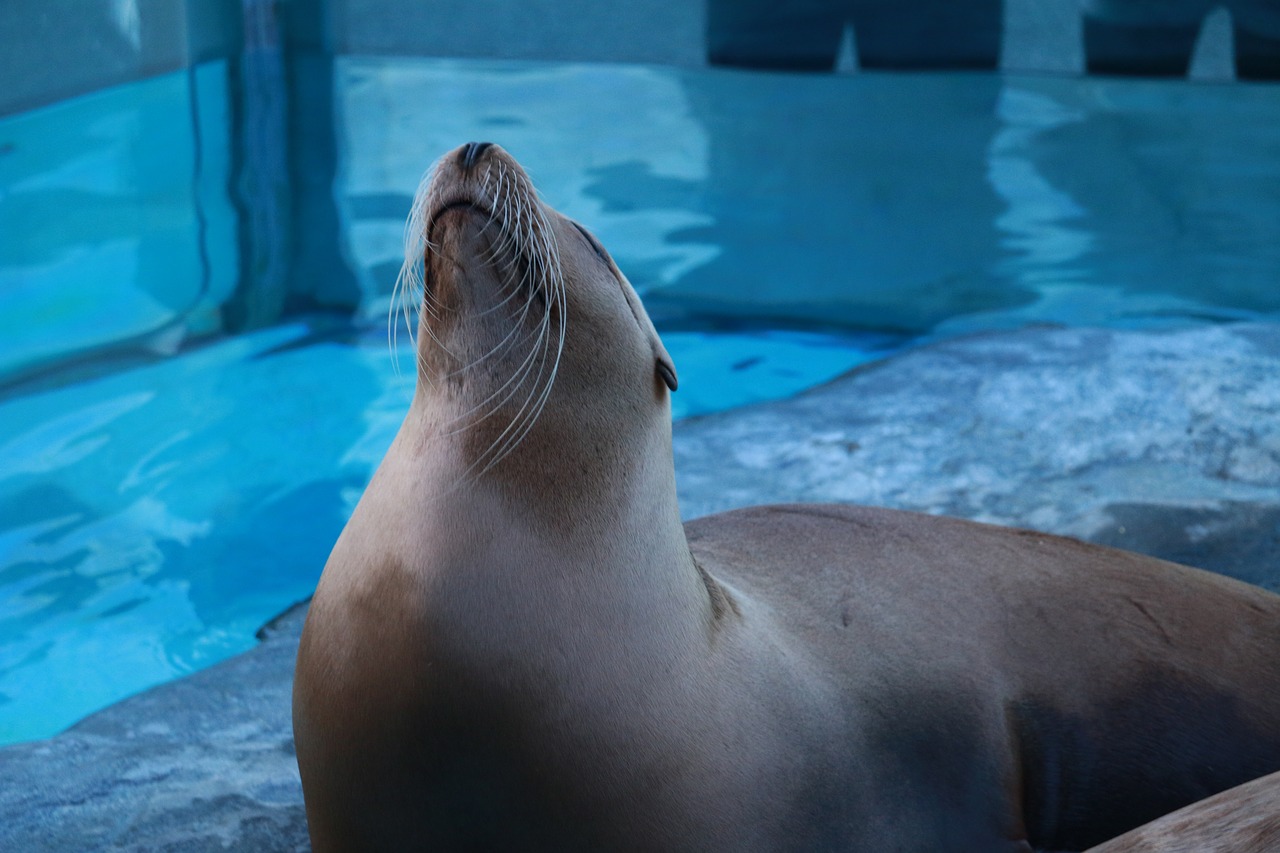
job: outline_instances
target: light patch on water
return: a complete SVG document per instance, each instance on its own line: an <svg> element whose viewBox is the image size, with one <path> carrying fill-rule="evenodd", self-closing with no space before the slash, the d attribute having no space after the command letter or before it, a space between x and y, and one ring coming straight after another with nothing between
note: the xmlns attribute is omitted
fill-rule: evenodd
<svg viewBox="0 0 1280 853"><path fill-rule="evenodd" d="M721 247L713 243L669 242L668 234L711 224L711 218L688 208L645 204L624 211L607 206L590 190L598 175L614 168L638 168L655 178L695 184L707 178L709 145L702 125L693 115L677 70L617 64L589 65L360 57L340 58L337 67L340 113L347 132L345 168L340 178L341 199L412 192L428 164L440 155L467 141L498 141L527 167L543 199L566 215L586 223L617 256L625 271L628 264L644 265L657 283L668 284L716 256ZM362 287L369 295L383 291L386 283L369 279L369 269L399 261L403 219L389 217L381 221L350 221L353 256L365 275Z"/></svg>
<svg viewBox="0 0 1280 853"><path fill-rule="evenodd" d="M351 454L361 441L359 423L375 400L408 402L393 377L383 335L372 335L352 347L320 338L302 345L313 329L298 323L219 342L176 358L0 402L0 517L6 520L0 541L0 695L0 742L51 734L97 707L251 647L255 628L310 591L350 508L341 496L366 484L379 450Z"/></svg>
<svg viewBox="0 0 1280 853"><path fill-rule="evenodd" d="M111 16L119 32L136 52L141 49L141 22L138 4L138 0L111 0L110 4Z"/></svg>
<svg viewBox="0 0 1280 853"><path fill-rule="evenodd" d="M1069 109L1046 94L1024 90L1011 83L1002 89L996 111L1004 124L992 140L988 154L988 180L1009 207L996 218L996 226L1004 233L1000 241L1012 256L1001 264L1002 270L1030 288L1075 281L1083 274L1076 265L1093 244L1092 236L1083 226L1086 212L1071 196L1055 187L1038 169L1035 159L1037 137L1062 125L1083 120L1083 112Z"/></svg>
<svg viewBox="0 0 1280 853"><path fill-rule="evenodd" d="M35 425L0 444L0 480L24 474L49 473L79 461L95 451L110 439L103 430L120 417L146 404L155 395L148 391L137 391L118 398L83 407Z"/></svg>

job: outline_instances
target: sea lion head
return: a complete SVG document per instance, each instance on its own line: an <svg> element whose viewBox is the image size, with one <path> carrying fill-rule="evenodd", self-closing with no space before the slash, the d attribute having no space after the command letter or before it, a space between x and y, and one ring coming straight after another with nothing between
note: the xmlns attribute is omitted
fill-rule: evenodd
<svg viewBox="0 0 1280 853"><path fill-rule="evenodd" d="M551 478L594 467L613 468L654 425L661 425L669 439L669 392L677 383L674 366L631 285L599 242L584 227L542 203L523 168L497 144L471 142L443 156L428 173L418 191L406 232L406 260L398 287L420 288L418 342L418 403L434 412L434 426L441 436L460 436L468 479L496 472Z"/></svg>

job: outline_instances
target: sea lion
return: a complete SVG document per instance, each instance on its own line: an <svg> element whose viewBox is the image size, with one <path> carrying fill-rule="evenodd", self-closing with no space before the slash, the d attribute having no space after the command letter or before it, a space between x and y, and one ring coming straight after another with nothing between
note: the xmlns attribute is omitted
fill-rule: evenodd
<svg viewBox="0 0 1280 853"><path fill-rule="evenodd" d="M294 691L294 732L314 850L965 851L1083 850L1164 813L1280 767L1280 598L1221 576L1054 536L890 510L828 505L759 507L680 523L674 479L669 401L676 370L629 283L594 236L541 202L520 166L498 146L472 143L444 156L419 192L409 224L406 270L424 257L416 392L402 427L334 548L315 594L301 639Z"/></svg>
<svg viewBox="0 0 1280 853"><path fill-rule="evenodd" d="M1092 849L1088 853L1273 853L1280 850L1280 773L1275 773L1236 787L1179 810Z"/></svg>

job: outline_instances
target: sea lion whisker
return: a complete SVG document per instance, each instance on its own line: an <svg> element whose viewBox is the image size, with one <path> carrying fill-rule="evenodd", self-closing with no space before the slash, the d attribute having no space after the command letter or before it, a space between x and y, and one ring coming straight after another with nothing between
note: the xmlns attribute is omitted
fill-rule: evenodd
<svg viewBox="0 0 1280 853"><path fill-rule="evenodd" d="M438 297L426 286L427 258L430 254L440 258L440 247L430 239L432 212L436 207L432 188L441 163L438 159L426 171L419 182L404 229L404 257L392 294L392 309L398 298L402 307L400 312L409 338L418 354L416 361L420 370L429 377L419 348L416 329L424 326L432 340L451 358L456 358L447 345L437 336L429 323L414 323L414 313L425 311L428 317L438 320L445 306L438 302ZM392 351L398 351L398 327L390 322L391 312L389 312ZM393 359L395 372L399 376L399 361L397 355Z"/></svg>
<svg viewBox="0 0 1280 853"><path fill-rule="evenodd" d="M502 297L499 301L489 307L477 312L477 316L484 317L498 312L515 300L522 293L521 288L528 277L526 273L519 281L514 284L504 286Z"/></svg>
<svg viewBox="0 0 1280 853"><path fill-rule="evenodd" d="M417 295L424 288L414 283L419 277L415 267L411 266L407 270L403 268L394 283L388 313L388 339L395 375L400 376L398 336L400 323L396 322L398 316L402 320L411 345L420 360L415 329L419 299Z"/></svg>
<svg viewBox="0 0 1280 853"><path fill-rule="evenodd" d="M449 359L457 361L462 360L436 332L431 322L420 322L419 327L425 330L428 336L433 342ZM439 306L442 310L438 311L427 302L433 298L429 290L424 288L424 297L416 302L431 320L440 320L443 316L443 310L447 310L447 306ZM453 261L437 249L433 253L435 258L449 262ZM425 368L425 362L419 359L419 365Z"/></svg>
<svg viewBox="0 0 1280 853"><path fill-rule="evenodd" d="M504 168L499 164L497 176L490 187L490 194L492 198L491 215L483 230L487 231L496 221L499 227L499 240L506 239L510 221L509 214L510 197L509 180Z"/></svg>
<svg viewBox="0 0 1280 853"><path fill-rule="evenodd" d="M518 224L508 221L503 224L498 238L493 244L487 260L492 264L504 264L508 266L512 263L513 259L519 255L522 249L521 242L521 233L517 228ZM504 216L508 215L504 210Z"/></svg>
<svg viewBox="0 0 1280 853"><path fill-rule="evenodd" d="M536 345L536 339L530 351L507 379L487 397L465 412L453 418L450 422L460 424L444 433L444 435L453 435L485 420L497 413L516 393L532 370ZM475 413L489 407L480 417L472 419ZM543 335L540 328L537 337Z"/></svg>
<svg viewBox="0 0 1280 853"><path fill-rule="evenodd" d="M524 293L540 292L545 289L541 280L544 275L544 261L538 256L540 236L532 230L533 221L526 213L516 213L528 204L528 194L520 192L508 173L500 165L496 188L491 193L493 218L518 223L513 225L504 224L501 238L492 242L490 251L486 253L485 262L493 265L502 275L505 293L499 302L479 312L476 316L484 316L499 310ZM517 387L525 381L533 366L527 360L493 393L456 419L465 422L478 411L482 411L492 403L492 409L485 412L481 419L487 418L508 402L515 392L506 393L509 384ZM510 331L487 351L447 375L452 376L470 369L515 345L527 319L533 300L526 300Z"/></svg>
<svg viewBox="0 0 1280 853"><path fill-rule="evenodd" d="M546 368L549 337L540 335L539 340L542 344L537 360L538 370L528 394L517 412L503 430L477 458L468 469L468 475L480 462L485 462L484 467L474 474L480 478L508 455L521 443L537 419L550 392L550 381L541 383ZM548 374L548 381L553 377Z"/></svg>
<svg viewBox="0 0 1280 853"><path fill-rule="evenodd" d="M564 311L560 311L560 326L556 354L550 370L533 406L529 410L522 426L508 438L505 447L501 448L485 467L477 476L481 476L516 449L536 424L550 397L562 358L565 329ZM540 380L546 353L550 345L548 339L544 344L539 373ZM549 324L549 313L547 319Z"/></svg>
<svg viewBox="0 0 1280 853"><path fill-rule="evenodd" d="M532 336L529 352L517 368L495 394L486 399L485 404L503 390L510 389L505 395L483 418L489 417L510 400L516 393L520 387L524 386L533 366L540 344L543 354L546 350L549 326L549 309L544 308L543 316L540 320L536 334ZM529 402L537 392L537 386L541 377L542 367L539 363L539 374L533 381L530 394L504 430L481 458L492 449L521 417ZM525 309L526 313L530 303L526 303ZM523 317L519 325L523 327Z"/></svg>
<svg viewBox="0 0 1280 853"><path fill-rule="evenodd" d="M536 267L536 258L530 257L529 248L525 241L514 237L510 245L502 247L502 251L493 251L486 256L485 263L500 272L504 290L508 291L508 297L513 293L518 293L527 282L529 274ZM496 305L485 309L484 314L500 309L504 303L500 302Z"/></svg>
<svg viewBox="0 0 1280 853"><path fill-rule="evenodd" d="M496 354L514 345L521 331L528 312L528 304L526 303L505 335L496 344L483 354L447 375L451 377L460 374L477 366ZM510 298L504 298L503 303L507 302Z"/></svg>
<svg viewBox="0 0 1280 853"><path fill-rule="evenodd" d="M434 287L429 286L429 269L427 264L428 258L444 259L443 246L432 241L424 236L420 246L419 266L415 264L415 271L421 268L421 277L417 280L418 290L422 295L421 303L434 319L439 319L445 307Z"/></svg>
<svg viewBox="0 0 1280 853"><path fill-rule="evenodd" d="M509 232L504 228L481 259L485 265L505 270L509 270L511 266L522 250L518 235Z"/></svg>
<svg viewBox="0 0 1280 853"><path fill-rule="evenodd" d="M491 263L503 272L504 286L508 291L503 300L481 312L481 316L500 310L511 300L517 297L523 290L536 291L539 278L542 274L541 268L543 263L536 233L527 235L509 228L511 234L509 242L501 246L501 252L495 249L491 254ZM518 268L522 261L524 266L523 270Z"/></svg>
<svg viewBox="0 0 1280 853"><path fill-rule="evenodd" d="M534 405L529 408L523 424L510 435L502 447L476 476L482 476L489 470L516 449L536 423L547 403L560 366L567 329L567 315L562 304L558 304L558 335L555 357L541 391L536 390L542 375L542 369L550 343L549 337L539 336L543 343L538 377L529 397L509 426L513 426L526 412L525 408L532 399ZM555 244L553 232L548 228L548 257L554 259L557 274L550 282L554 295L545 300L540 331L549 330L553 303L562 303L564 298L564 285L563 276L559 275L558 248ZM499 436L480 458L490 453L503 437ZM538 210L539 217L546 224L545 216Z"/></svg>
<svg viewBox="0 0 1280 853"><path fill-rule="evenodd" d="M509 204L514 207L513 212L509 207L507 211L508 218L506 222L507 227L512 235L518 237L524 234L527 228L525 221L524 199L523 195L512 181L512 188L507 197Z"/></svg>
<svg viewBox="0 0 1280 853"><path fill-rule="evenodd" d="M524 435L524 426L534 408L529 405L539 394L538 388L545 370L545 354L547 349L545 345L539 350L535 348L530 350L529 356L536 362L538 370L530 386L529 392L517 411L508 421L501 431L483 451L479 452L462 473L463 479L482 476L494 466L515 444L513 438ZM526 384L522 382L517 387L522 387Z"/></svg>
<svg viewBox="0 0 1280 853"><path fill-rule="evenodd" d="M417 270L420 263L424 264L423 255L426 208L439 161L437 159L423 174L415 191L409 214L403 230L403 241L404 257L392 291L388 315L389 344L393 358L393 365L396 375L400 375L398 352L398 324L394 321L397 298L401 300L401 312L409 337L416 351L417 343L414 331L410 323L410 310L406 293L416 294L418 288L423 287L423 275Z"/></svg>
<svg viewBox="0 0 1280 853"><path fill-rule="evenodd" d="M499 226L482 260L501 274L505 291L497 302L478 313L481 317L502 310L519 297L526 297L509 331L485 352L443 375L445 379L469 371L509 350L525 337L522 333L537 293L543 304L536 331L529 333L529 349L503 383L452 421L458 425L446 432L450 435L493 416L514 399L523 387L528 393L507 426L477 461L486 462L485 470L516 447L539 417L558 371L565 336L564 283L558 268L558 253L549 221L523 182L517 180L504 163L487 163L479 183L482 195L468 203L488 209L481 231L486 233ZM405 230L405 260L393 290L393 311L398 298L407 333L418 348L412 313L423 310L430 319L439 319L443 308L437 293L427 286L428 256L443 257L431 238L432 213L466 200L443 202L432 197L429 188L442 163L438 161L422 176ZM428 321L417 324L447 356L457 358ZM397 350L398 326L388 315L392 350ZM431 378L420 350L416 355L421 372ZM560 327L552 333L551 314L558 313ZM550 356L554 336L555 358Z"/></svg>
<svg viewBox="0 0 1280 853"><path fill-rule="evenodd" d="M517 448L537 422L549 399L561 361L565 331L563 318L564 314L560 312L561 320L556 354L550 369L533 405L529 410L521 428L508 439L507 445L499 451L480 473L481 476ZM542 372L541 366L545 361L546 353L550 345L549 337L544 343L539 373L540 380Z"/></svg>
<svg viewBox="0 0 1280 853"><path fill-rule="evenodd" d="M472 365L478 364L502 348L509 342L513 341L516 335L523 327L531 306L532 300L527 298L524 304L515 318L511 328L505 336L487 352L472 362ZM496 312L526 292L531 292L535 284L530 278L530 273L526 272L517 285L512 286L498 303L478 313L478 316L484 316ZM526 280L530 281L526 289Z"/></svg>
<svg viewBox="0 0 1280 853"><path fill-rule="evenodd" d="M392 290L388 307L387 326L387 340L389 353L392 357L393 370L397 379L401 376L398 349L399 316L404 316L408 327L407 308L402 304L403 298L401 292L402 284L399 275Z"/></svg>

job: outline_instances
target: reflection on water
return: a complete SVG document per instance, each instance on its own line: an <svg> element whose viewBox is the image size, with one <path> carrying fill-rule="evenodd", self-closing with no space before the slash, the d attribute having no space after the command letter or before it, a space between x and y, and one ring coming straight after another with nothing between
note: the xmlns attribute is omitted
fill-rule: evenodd
<svg viewBox="0 0 1280 853"><path fill-rule="evenodd" d="M257 627L288 604L309 594L334 538L371 471L370 455L351 452L371 442L384 450L402 415L409 390L388 371L385 337L358 346L319 337L310 346L293 346L310 330L298 324L238 338L153 365L6 401L0 412L0 742L51 734L96 707L249 647Z"/></svg>
<svg viewBox="0 0 1280 853"><path fill-rule="evenodd" d="M339 63L341 124L349 130L340 198L366 295L385 294L398 266L401 222L426 160L470 137L498 140L527 166L547 201L591 226L614 253L663 329L751 319L786 325L892 330L914 335L1044 322L1136 323L1280 313L1280 187L1274 165L1280 157L1280 100L1273 85L1205 85L1139 80L1008 77L982 74L796 75L659 68L352 58Z"/></svg>
<svg viewBox="0 0 1280 853"><path fill-rule="evenodd" d="M257 627L311 592L332 544L393 437L411 400L413 357L406 346L397 356L405 375L397 376L385 333L319 320L231 338L171 359L95 379L0 401L0 743L50 735L97 707L251 647ZM882 337L744 331L736 334L671 333L666 341L681 370L683 385L673 404L678 415L696 414L777 396L816 384L900 342Z"/></svg>
<svg viewBox="0 0 1280 853"><path fill-rule="evenodd" d="M101 353L72 366L99 365L93 378L68 371L16 386L0 402L0 742L47 735L108 702L249 647L257 625L311 591L328 550L404 415L412 386L394 373L382 330L411 194L430 159L468 139L497 140L522 160L549 203L593 228L644 296L680 371L677 417L784 397L914 341L1033 322L1143 325L1280 314L1280 102L1274 87L1010 77L977 74L804 76L636 67L345 58L336 65L342 167L334 190L343 233L328 236L352 262L359 288L356 321L309 318L106 373ZM156 118L189 113L192 91L219 104L217 66L204 66L189 80L163 77L0 122L0 375L48 357L125 343L166 328L213 331L234 288L236 212L215 184L229 156L217 143L217 116L197 109L203 170L191 175L192 135Z"/></svg>
<svg viewBox="0 0 1280 853"><path fill-rule="evenodd" d="M216 330L218 305L233 292L237 267L232 206L226 193L229 153L224 126L226 119L225 64L209 63L184 74L170 74L99 92L0 119L0 348L0 378L28 365L138 337L180 322L198 333Z"/></svg>
<svg viewBox="0 0 1280 853"><path fill-rule="evenodd" d="M705 132L690 111L680 77L668 70L629 66L589 66L420 60L346 59L338 65L339 121L346 131L343 176L339 183L339 208L346 213L351 252L373 315L385 310L376 298L388 294L402 258L401 233L415 186L432 159L463 142L477 138L500 142L526 167L543 197L558 210L591 226L636 284L671 284L721 250L713 243L668 240L670 232L706 225L712 221L699 202L698 189L707 178L707 141ZM625 185L623 198L616 203L596 188L611 176L624 180L635 173L643 182ZM651 194L648 179L667 189Z"/></svg>
<svg viewBox="0 0 1280 853"><path fill-rule="evenodd" d="M1027 78L1006 81L998 104L1002 127L990 145L989 178L1007 207L999 219L1004 256L997 271L1005 279L1036 293L1038 299L1024 310L1001 316L986 313L950 320L943 332L1045 321L1073 324L1133 325L1170 319L1236 319L1280 312L1280 157L1280 104L1275 86L1198 86L1136 80Z"/></svg>
<svg viewBox="0 0 1280 853"><path fill-rule="evenodd" d="M985 147L997 127L993 108L1000 83L993 75L917 75L858 78L812 77L795 87L790 76L768 75L748 89L737 74L692 77L686 87L711 141L706 195L715 222L697 232L681 234L676 239L702 239L724 247L716 257L661 294L663 308L674 313L781 315L811 322L922 333L944 318L983 308L1006 307L1028 301L1029 294L993 279L988 272L996 259L998 201L984 177ZM781 109L760 109L755 99L758 90ZM935 119L945 109L945 132L938 132ZM829 132L836 121L842 132Z"/></svg>

